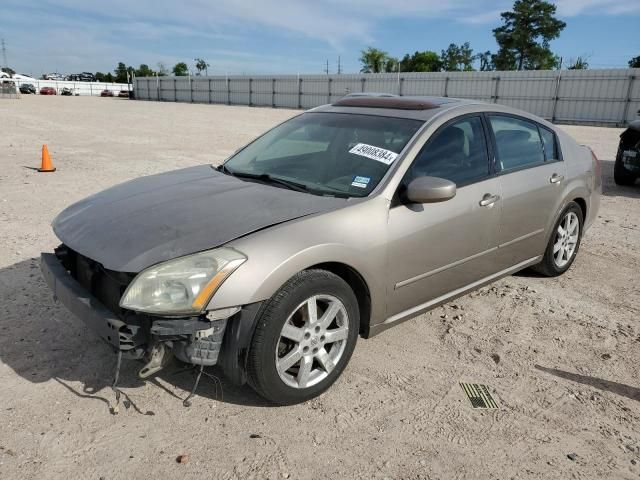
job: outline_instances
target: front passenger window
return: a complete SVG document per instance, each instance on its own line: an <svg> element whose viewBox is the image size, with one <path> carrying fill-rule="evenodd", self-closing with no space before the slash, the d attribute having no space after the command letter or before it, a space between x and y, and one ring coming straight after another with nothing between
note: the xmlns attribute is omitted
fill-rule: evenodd
<svg viewBox="0 0 640 480"><path fill-rule="evenodd" d="M407 186L413 179L423 176L430 176L442 178L449 180L460 186L480 180L489 175L489 164L484 132L480 117L468 117L449 125L438 131L430 138L416 158L408 173L405 183Z"/></svg>

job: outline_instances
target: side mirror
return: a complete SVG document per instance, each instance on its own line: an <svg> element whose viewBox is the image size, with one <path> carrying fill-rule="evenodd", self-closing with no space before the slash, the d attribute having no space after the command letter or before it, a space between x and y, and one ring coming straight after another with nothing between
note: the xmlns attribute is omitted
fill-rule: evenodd
<svg viewBox="0 0 640 480"><path fill-rule="evenodd" d="M419 204L440 202L448 200L452 198L456 195L456 183L442 178L425 176L416 178L410 182L406 189L405 196L408 201Z"/></svg>

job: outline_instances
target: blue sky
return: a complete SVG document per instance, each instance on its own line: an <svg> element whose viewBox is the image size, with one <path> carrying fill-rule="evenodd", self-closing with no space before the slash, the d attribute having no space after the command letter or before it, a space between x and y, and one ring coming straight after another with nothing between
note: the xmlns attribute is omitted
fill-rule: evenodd
<svg viewBox="0 0 640 480"><path fill-rule="evenodd" d="M322 73L327 59L331 73L335 72L340 55L344 73L359 72L358 52L369 45L384 49L395 57L418 50L442 50L452 43L470 42L474 51L497 50L491 30L501 24L499 14L513 4L508 0L237 0L183 0L179 2L158 0L104 0L99 2L88 0L2 0L0 11L0 36L5 37L9 65L22 73L37 75L47 72L111 71L119 60L136 67L144 62L155 68L158 61L170 66L184 60L194 70L194 57L204 57L211 65L209 74L272 73ZM567 59L586 55L592 68L626 67L628 59L640 54L640 0L556 0L558 16L568 23L560 38L552 43L552 50Z"/></svg>

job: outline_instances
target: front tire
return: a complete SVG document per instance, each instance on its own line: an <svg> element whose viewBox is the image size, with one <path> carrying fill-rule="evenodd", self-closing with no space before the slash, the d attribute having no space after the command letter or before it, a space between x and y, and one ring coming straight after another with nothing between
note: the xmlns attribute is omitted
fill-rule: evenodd
<svg viewBox="0 0 640 480"><path fill-rule="evenodd" d="M247 367L250 384L259 394L277 404L286 405L304 402L321 394L331 386L344 370L354 350L359 331L359 313L357 300L354 293L346 282L331 272L320 270L306 270L295 275L265 304L259 318L249 351Z"/></svg>
<svg viewBox="0 0 640 480"><path fill-rule="evenodd" d="M558 276L566 272L571 266L578 252L581 241L584 220L582 210L578 204L572 201L568 205L563 211L555 225L551 235L543 258L541 262L533 267L535 271L549 277Z"/></svg>

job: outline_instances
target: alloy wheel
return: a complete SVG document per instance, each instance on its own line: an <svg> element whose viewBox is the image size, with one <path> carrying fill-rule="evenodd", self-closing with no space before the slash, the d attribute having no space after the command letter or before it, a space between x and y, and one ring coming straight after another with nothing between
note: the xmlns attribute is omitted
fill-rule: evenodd
<svg viewBox="0 0 640 480"><path fill-rule="evenodd" d="M575 212L569 211L557 227L555 240L553 248L553 257L555 265L559 268L565 267L571 260L575 253L580 231L580 223L578 217Z"/></svg>
<svg viewBox="0 0 640 480"><path fill-rule="evenodd" d="M291 387L301 389L313 386L325 379L335 368L342 357L346 347L349 333L349 320L345 306L338 298L328 295L314 295L299 305L287 319L282 328L276 348L275 356L276 368L279 376L285 384Z"/></svg>

